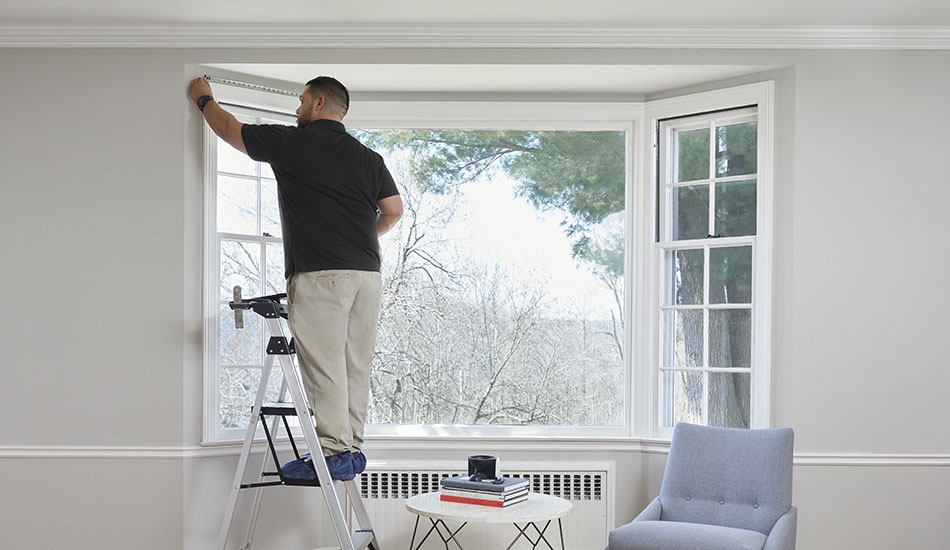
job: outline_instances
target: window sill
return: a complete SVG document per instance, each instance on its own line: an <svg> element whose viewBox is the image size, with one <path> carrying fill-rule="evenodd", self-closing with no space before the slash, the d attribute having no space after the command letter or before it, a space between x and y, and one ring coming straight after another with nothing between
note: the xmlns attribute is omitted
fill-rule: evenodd
<svg viewBox="0 0 950 550"><path fill-rule="evenodd" d="M489 448L493 451L545 451L568 452L639 452L653 454L665 454L669 452L670 440L646 438L612 437L539 436L505 437L471 436L366 436L366 450L377 451L461 451L470 452L474 447ZM242 440L223 440L219 441L201 441L198 448L207 450L206 456L219 456L239 453ZM291 450L286 438L278 438L278 450ZM264 437L254 441L256 450L266 448ZM194 456L205 456L200 450Z"/></svg>

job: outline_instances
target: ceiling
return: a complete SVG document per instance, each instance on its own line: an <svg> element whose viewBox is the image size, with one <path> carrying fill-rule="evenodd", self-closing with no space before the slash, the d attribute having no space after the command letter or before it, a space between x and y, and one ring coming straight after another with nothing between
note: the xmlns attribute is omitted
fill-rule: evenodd
<svg viewBox="0 0 950 550"><path fill-rule="evenodd" d="M402 92L568 94L573 93L597 93L633 96L642 95L763 71L773 67L741 65L496 65L373 64L209 64L209 73L236 79L248 74L257 83L260 78L288 83L282 87L296 92L307 81L319 75L335 76L353 92Z"/></svg>
<svg viewBox="0 0 950 550"><path fill-rule="evenodd" d="M0 25L146 25L227 23L232 24L277 23L320 24L424 24L549 25L553 24L667 26L714 25L745 26L802 25L921 26L950 26L950 3L946 0L722 0L666 0L661 2L641 0L593 0L568 2L563 0L402 0L398 1L362 0L319 2L312 0L31 0L0 0Z"/></svg>

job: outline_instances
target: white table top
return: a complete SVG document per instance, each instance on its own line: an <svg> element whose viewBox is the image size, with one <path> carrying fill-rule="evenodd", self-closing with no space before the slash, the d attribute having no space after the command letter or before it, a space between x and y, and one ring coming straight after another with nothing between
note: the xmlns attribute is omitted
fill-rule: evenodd
<svg viewBox="0 0 950 550"><path fill-rule="evenodd" d="M570 501L550 495L529 493L527 500L504 508L441 501L439 492L432 492L413 496L407 500L406 507L411 513L436 519L465 522L508 523L547 521L565 516L571 511L573 505Z"/></svg>

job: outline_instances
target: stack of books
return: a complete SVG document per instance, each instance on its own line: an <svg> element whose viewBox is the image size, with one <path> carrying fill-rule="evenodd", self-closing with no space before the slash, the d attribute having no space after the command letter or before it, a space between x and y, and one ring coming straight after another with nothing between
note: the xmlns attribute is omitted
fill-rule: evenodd
<svg viewBox="0 0 950 550"><path fill-rule="evenodd" d="M444 501L460 503L496 507L506 507L527 500L529 489L527 479L502 477L495 480L472 481L469 476L458 476L441 480L440 487L440 500Z"/></svg>

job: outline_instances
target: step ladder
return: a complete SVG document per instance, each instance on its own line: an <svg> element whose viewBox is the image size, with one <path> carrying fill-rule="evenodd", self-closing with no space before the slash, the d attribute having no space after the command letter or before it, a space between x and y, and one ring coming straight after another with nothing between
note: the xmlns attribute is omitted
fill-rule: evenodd
<svg viewBox="0 0 950 550"><path fill-rule="evenodd" d="M250 490L254 493L250 519L245 537L236 550L248 550L251 545L265 487L284 485L313 486L321 489L342 550L379 550L379 545L355 481L332 481L326 464L307 402L301 380L293 361L295 350L294 342L285 331L281 320L288 317L288 305L282 302L287 294L280 294L242 299L240 286L235 286L229 307L233 310L236 328L243 328L243 314L249 310L265 319L271 335L267 347L267 354L261 377L218 540L217 550L226 550L239 497L243 491ZM287 416L296 416L311 456L317 480L298 479L284 476L275 446L277 431L282 421L296 459L301 456L287 420ZM275 470L267 472L268 456L264 457L256 482L245 483L247 466L258 423L262 424ZM276 356L283 376L278 403L264 403L267 385ZM345 489L345 502L349 504L359 525L358 529L350 531L338 491L340 487ZM291 402L283 402L289 389ZM267 417L272 417L271 428L267 427Z"/></svg>

